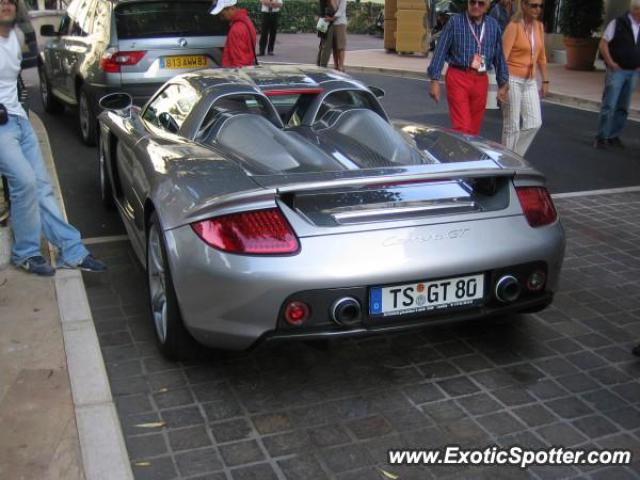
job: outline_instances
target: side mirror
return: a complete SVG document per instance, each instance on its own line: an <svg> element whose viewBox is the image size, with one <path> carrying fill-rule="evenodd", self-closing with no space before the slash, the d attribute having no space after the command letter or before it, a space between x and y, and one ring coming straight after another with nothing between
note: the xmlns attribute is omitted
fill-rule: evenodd
<svg viewBox="0 0 640 480"><path fill-rule="evenodd" d="M40 35L43 37L53 37L57 36L57 33L54 26L49 24L45 24L47 25L42 25L40 28Z"/></svg>
<svg viewBox="0 0 640 480"><path fill-rule="evenodd" d="M368 86L369 90L378 98L381 98L385 96L385 91L382 89L378 87L372 86Z"/></svg>
<svg viewBox="0 0 640 480"><path fill-rule="evenodd" d="M99 101L99 105L102 109L111 111L124 116L128 116L133 102L131 95L124 93L114 93L103 96Z"/></svg>

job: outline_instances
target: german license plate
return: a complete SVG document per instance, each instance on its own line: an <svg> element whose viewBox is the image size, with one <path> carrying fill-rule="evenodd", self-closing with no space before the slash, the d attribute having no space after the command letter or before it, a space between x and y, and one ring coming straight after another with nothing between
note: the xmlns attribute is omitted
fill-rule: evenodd
<svg viewBox="0 0 640 480"><path fill-rule="evenodd" d="M192 68L207 67L207 57L204 55L186 55L180 56L161 57L161 68L168 69L187 69Z"/></svg>
<svg viewBox="0 0 640 480"><path fill-rule="evenodd" d="M467 276L457 277L385 287L374 287L370 289L370 316L391 316L442 310L454 307L468 307L481 304L484 296L484 274L476 274Z"/></svg>

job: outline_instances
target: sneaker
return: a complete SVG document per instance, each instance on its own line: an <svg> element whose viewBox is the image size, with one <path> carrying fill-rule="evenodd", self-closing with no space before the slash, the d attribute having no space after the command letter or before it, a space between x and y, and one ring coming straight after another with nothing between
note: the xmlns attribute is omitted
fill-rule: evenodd
<svg viewBox="0 0 640 480"><path fill-rule="evenodd" d="M625 148L625 146L618 136L613 138L609 138L607 141L608 145L613 146L619 148Z"/></svg>
<svg viewBox="0 0 640 480"><path fill-rule="evenodd" d="M47 262L43 256L39 255L30 257L16 266L20 267L30 273L33 273L40 276L53 276L55 273L55 269Z"/></svg>
<svg viewBox="0 0 640 480"><path fill-rule="evenodd" d="M74 267L84 271L93 272L103 272L107 270L107 266L101 261L97 259L90 254L88 254L79 264Z"/></svg>
<svg viewBox="0 0 640 480"><path fill-rule="evenodd" d="M598 149L606 149L607 145L607 141L606 140L602 138L596 137L593 144L593 148Z"/></svg>
<svg viewBox="0 0 640 480"><path fill-rule="evenodd" d="M260 52L256 55L258 56L261 57L259 56L264 56L265 54L264 52Z"/></svg>

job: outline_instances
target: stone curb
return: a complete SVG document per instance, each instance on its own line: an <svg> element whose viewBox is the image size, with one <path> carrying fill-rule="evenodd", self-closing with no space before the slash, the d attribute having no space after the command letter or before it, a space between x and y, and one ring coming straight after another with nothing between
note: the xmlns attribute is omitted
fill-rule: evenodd
<svg viewBox="0 0 640 480"><path fill-rule="evenodd" d="M69 375L85 477L88 480L132 480L133 476L129 459L121 428L111 393L106 370L97 337L82 276L79 270L58 270L54 280L65 348ZM55 196L58 200L66 219L66 214L47 132L40 118L32 112L30 118L41 147L44 160L50 175Z"/></svg>

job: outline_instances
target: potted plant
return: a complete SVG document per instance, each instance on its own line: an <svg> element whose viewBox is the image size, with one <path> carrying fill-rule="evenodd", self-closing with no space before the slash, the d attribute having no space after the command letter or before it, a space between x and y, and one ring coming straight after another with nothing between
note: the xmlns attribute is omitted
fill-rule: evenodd
<svg viewBox="0 0 640 480"><path fill-rule="evenodd" d="M573 70L592 70L598 46L599 39L593 36L602 23L603 19L604 2L600 0L562 0L560 12L559 27L560 31L564 36L567 58L566 68Z"/></svg>

